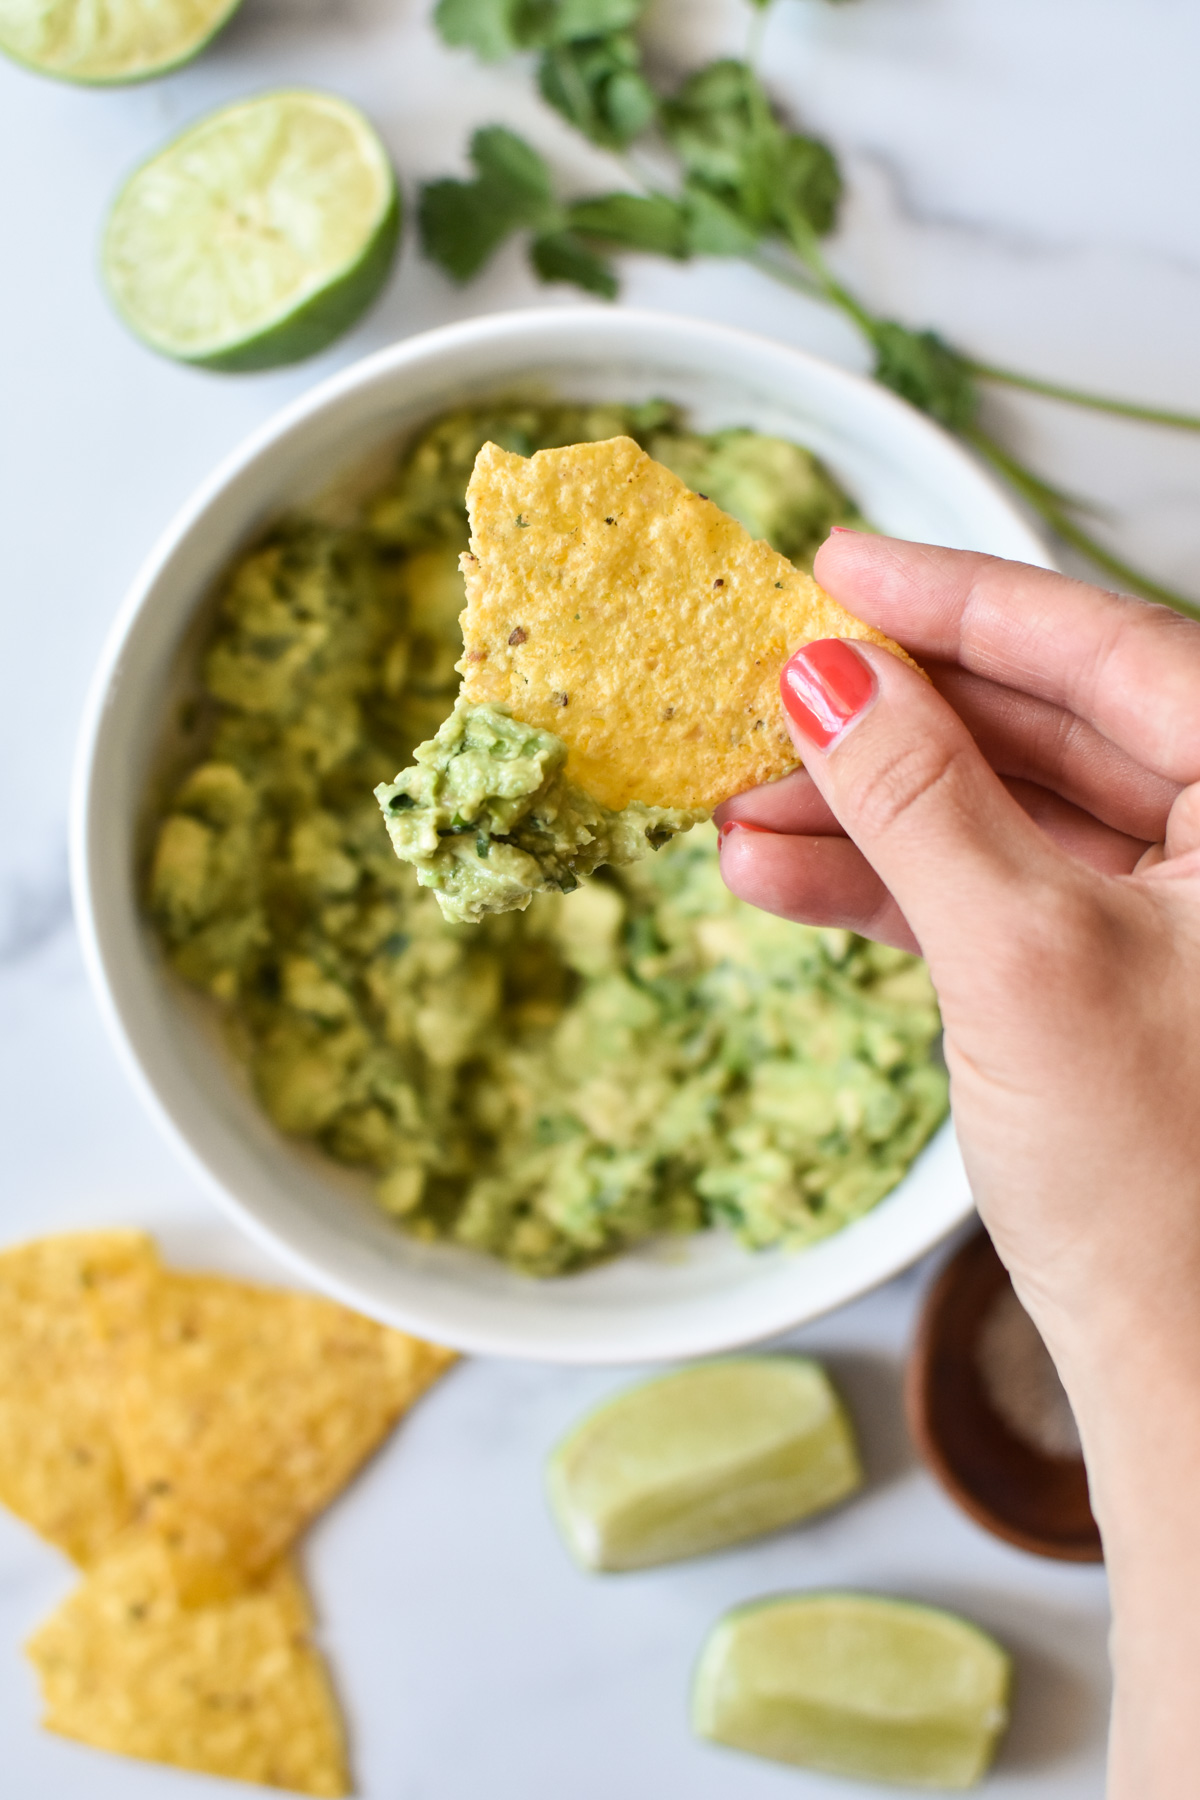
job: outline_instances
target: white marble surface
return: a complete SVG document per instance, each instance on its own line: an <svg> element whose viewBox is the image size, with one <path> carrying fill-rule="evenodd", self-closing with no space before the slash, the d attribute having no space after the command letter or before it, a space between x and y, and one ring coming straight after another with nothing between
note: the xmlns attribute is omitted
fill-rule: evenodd
<svg viewBox="0 0 1200 1800"><path fill-rule="evenodd" d="M173 507L246 430L325 372L393 338L448 319L544 298L512 254L464 293L421 263L411 242L381 305L315 365L252 378L214 378L161 363L129 340L107 310L94 273L102 210L125 170L209 104L286 81L329 85L360 101L379 122L407 181L455 167L469 126L499 117L525 130L583 184L611 178L535 101L518 70L482 71L436 46L422 0L252 0L203 62L165 82L123 92L78 92L0 68L0 522L3 532L0 676L0 1237L117 1219L151 1224L180 1259L244 1269L262 1266L210 1210L139 1113L102 1038L75 951L65 879L64 825L69 758L84 686L120 592ZM475 1363L458 1371L312 1535L308 1562L353 1729L361 1792L373 1800L660 1800L855 1795L857 1788L785 1772L691 1744L684 1719L688 1670L705 1629L727 1604L792 1583L860 1583L958 1604L1012 1642L1022 1665L1015 1724L991 1788L998 1795L1098 1800L1103 1786L1105 1593L1100 1572L1051 1566L993 1543L949 1506L914 1463L898 1417L898 1372L922 1276L914 1275L803 1334L842 1374L863 1428L873 1478L864 1500L805 1531L683 1569L593 1583L571 1571L548 1526L538 1488L541 1455L577 1410L619 1377ZM917 323L933 322L982 355L1054 376L1200 410L1200 367L1192 351L1200 288L1192 171L1200 154L1200 115L1192 102L1200 13L1186 0L864 0L841 6L781 0L767 40L771 80L846 156L855 186L837 256L875 303ZM1006 396L996 403L1014 442L1060 482L1106 501L1113 542L1198 593L1200 443ZM229 1794L228 1786L91 1755L37 1733L35 1692L16 1645L70 1579L54 1555L0 1516L0 1721L5 1793L18 1800ZM854 363L861 353L840 323L739 266L675 268L630 258L626 294L640 303L733 320ZM741 43L745 15L737 0L661 0L651 26L658 55L681 67Z"/></svg>

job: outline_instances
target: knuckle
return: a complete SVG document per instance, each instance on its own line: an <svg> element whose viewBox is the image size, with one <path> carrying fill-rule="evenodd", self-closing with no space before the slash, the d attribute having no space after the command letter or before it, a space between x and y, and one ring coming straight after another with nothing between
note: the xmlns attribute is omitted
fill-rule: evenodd
<svg viewBox="0 0 1200 1800"><path fill-rule="evenodd" d="M1074 765L1085 760L1093 749L1089 727L1075 715L1064 710L1050 713L1043 723L1035 746L1036 768L1043 767L1058 777L1066 774Z"/></svg>
<svg viewBox="0 0 1200 1800"><path fill-rule="evenodd" d="M967 751L964 745L939 743L928 737L918 737L895 747L883 763L855 778L854 810L860 831L868 841L880 841L947 793L961 775Z"/></svg>
<svg viewBox="0 0 1200 1800"><path fill-rule="evenodd" d="M1068 1006L1073 1018L1079 1006L1104 1007L1123 974L1137 958L1135 946L1130 943L1128 925L1118 909L1106 905L1103 891L1089 882L1070 878L1022 890L1017 911L993 948L1015 991L1039 996L1043 1007Z"/></svg>

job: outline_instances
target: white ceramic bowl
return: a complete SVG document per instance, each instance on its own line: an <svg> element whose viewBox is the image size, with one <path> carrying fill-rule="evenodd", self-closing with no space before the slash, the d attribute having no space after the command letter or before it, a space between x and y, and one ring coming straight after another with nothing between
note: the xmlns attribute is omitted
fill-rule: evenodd
<svg viewBox="0 0 1200 1800"><path fill-rule="evenodd" d="M392 346L325 382L252 435L199 490L155 548L118 614L90 695L79 748L72 817L73 887L86 958L107 1028L143 1100L209 1191L247 1230L322 1288L375 1317L469 1350L567 1362L617 1363L692 1356L763 1338L817 1316L890 1277L934 1244L969 1212L971 1199L949 1125L929 1145L903 1183L870 1214L806 1253L747 1253L722 1233L645 1249L568 1280L534 1283L479 1255L405 1238L370 1201L366 1182L275 1133L220 1048L202 1007L169 974L138 909L134 844L190 621L225 565L278 511L325 488L333 476L443 408L535 380L567 398L639 400L661 395L683 404L701 430L740 424L791 437L814 448L879 526L897 535L1045 563L1044 549L1002 493L945 433L879 387L805 354L738 331L663 314L589 307L504 314L434 331Z"/></svg>

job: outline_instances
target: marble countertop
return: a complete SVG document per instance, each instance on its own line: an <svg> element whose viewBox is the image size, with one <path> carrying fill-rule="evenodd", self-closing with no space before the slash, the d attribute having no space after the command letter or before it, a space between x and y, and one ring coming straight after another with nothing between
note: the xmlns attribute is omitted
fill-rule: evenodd
<svg viewBox="0 0 1200 1800"><path fill-rule="evenodd" d="M163 363L129 339L106 306L94 267L106 202L127 169L207 106L274 84L323 84L358 100L380 125L407 183L458 167L469 128L496 118L525 131L582 185L613 177L537 103L519 69L482 70L436 44L423 0L251 0L201 63L162 82L125 91L79 92L0 66L0 267L0 606L0 1087L4 1150L0 1219L3 1240L95 1221L149 1224L180 1261L272 1272L214 1213L139 1110L102 1035L76 950L65 870L65 813L72 742L87 680L120 595L156 535L202 475L254 425L323 375L383 343L453 318L573 295L538 288L512 252L468 290L454 290L408 245L383 300L349 337L311 365L255 377L217 378ZM477 1362L458 1370L311 1536L307 1557L368 1800L610 1800L735 1800L878 1793L754 1763L691 1743L684 1708L689 1669L706 1628L728 1604L781 1586L859 1583L959 1606L1013 1644L1021 1667L1014 1726L989 1792L1097 1800L1103 1789L1106 1601L1102 1572L1047 1564L995 1543L954 1510L915 1463L899 1417L899 1377L924 1268L798 1336L828 1358L860 1417L871 1479L866 1498L805 1530L684 1568L595 1583L572 1571L551 1532L540 1495L539 1460L565 1423L623 1376ZM1192 353L1200 278L1192 183L1200 126L1191 91L1200 50L1200 14L1188 0L855 0L780 0L766 46L768 78L807 123L837 142L853 181L836 258L874 303L917 324L933 323L981 356L1056 378L1200 411L1200 364ZM1200 442L1006 395L993 403L1011 442L1061 484L1101 499L1112 543L1198 594ZM229 1786L89 1754L41 1735L20 1640L71 1580L64 1566L7 1517L0 1517L0 1739L13 1800L223 1795ZM640 304L736 322L860 367L862 351L839 321L737 264L674 266L628 258L624 294ZM746 17L737 0L661 0L650 21L655 54L681 68L741 46Z"/></svg>

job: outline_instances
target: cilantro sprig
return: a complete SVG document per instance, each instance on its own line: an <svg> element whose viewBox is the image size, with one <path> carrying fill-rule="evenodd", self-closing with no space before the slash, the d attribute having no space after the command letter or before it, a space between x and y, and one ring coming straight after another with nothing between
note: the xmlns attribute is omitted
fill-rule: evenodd
<svg viewBox="0 0 1200 1800"><path fill-rule="evenodd" d="M517 231L529 232L529 258L542 281L565 281L607 298L615 297L619 284L612 268L569 226L569 209L555 197L552 175L545 161L517 135L498 125L479 129L471 140L470 158L476 172L472 181L445 179L426 184L419 199L419 228L426 253L460 283L478 274L497 249Z"/></svg>
<svg viewBox="0 0 1200 1800"><path fill-rule="evenodd" d="M646 0L439 0L434 13L436 27L447 44L472 49L484 62L500 61L522 50L539 52L537 79L542 96L591 141L609 148L622 148L649 127L657 114L657 98L641 67L640 47L630 28L640 19Z"/></svg>
<svg viewBox="0 0 1200 1800"><path fill-rule="evenodd" d="M738 257L836 308L851 320L871 348L874 378L972 445L1062 540L1129 589L1197 617L1200 606L1115 557L1081 522L1096 509L1055 487L1009 452L981 423L981 384L1000 384L1132 420L1196 431L1199 417L1080 391L977 361L931 329L920 330L874 313L832 272L822 244L835 228L844 181L835 154L822 140L792 129L770 98L753 64L771 0L748 0L754 14L750 58L718 60L690 74L673 92L656 90L644 70L636 29L648 0L439 0L433 17L443 40L491 62L533 51L542 96L590 142L624 156L629 188L576 198L562 197L546 160L519 136L500 126L483 127L470 140L471 179L429 182L419 197L419 227L424 252L458 282L474 278L506 240L523 234L533 272L544 282L566 282L608 299L619 292L613 254L633 250L684 260L699 255ZM673 192L645 179L631 150L641 139L674 164Z"/></svg>

